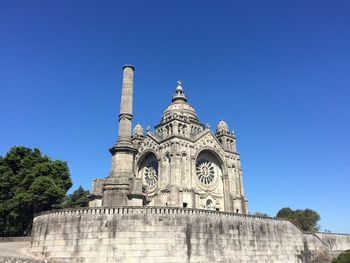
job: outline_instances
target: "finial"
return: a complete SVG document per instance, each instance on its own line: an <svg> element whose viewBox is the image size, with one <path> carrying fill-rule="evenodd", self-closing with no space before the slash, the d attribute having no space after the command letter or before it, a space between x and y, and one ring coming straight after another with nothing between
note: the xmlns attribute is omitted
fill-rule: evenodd
<svg viewBox="0 0 350 263"><path fill-rule="evenodd" d="M176 91L181 91L182 92L183 91L182 84L182 83L179 79L177 82L177 86Z"/></svg>

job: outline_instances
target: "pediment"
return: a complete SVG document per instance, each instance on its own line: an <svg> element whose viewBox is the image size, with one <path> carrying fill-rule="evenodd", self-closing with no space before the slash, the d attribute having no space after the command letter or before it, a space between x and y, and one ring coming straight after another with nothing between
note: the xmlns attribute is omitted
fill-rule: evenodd
<svg viewBox="0 0 350 263"><path fill-rule="evenodd" d="M216 137L208 130L205 133L201 134L201 136L197 138L197 139L195 142L195 147L197 151L201 151L199 150L209 148L217 152L222 156L226 155L225 154L224 152L225 152L222 146Z"/></svg>
<svg viewBox="0 0 350 263"><path fill-rule="evenodd" d="M135 157L136 157L137 160L140 156L142 156L145 152L149 151L153 151L151 152L157 153L159 150L159 145L157 141L156 141L148 132L142 141L138 149L138 152Z"/></svg>

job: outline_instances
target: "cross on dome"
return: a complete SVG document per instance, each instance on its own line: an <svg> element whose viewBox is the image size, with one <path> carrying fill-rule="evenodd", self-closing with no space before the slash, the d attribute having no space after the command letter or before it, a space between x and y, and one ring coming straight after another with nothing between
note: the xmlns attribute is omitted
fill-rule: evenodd
<svg viewBox="0 0 350 263"><path fill-rule="evenodd" d="M182 91L183 91L182 84L181 80L178 80L177 82L177 86L176 91L179 91L177 90Z"/></svg>

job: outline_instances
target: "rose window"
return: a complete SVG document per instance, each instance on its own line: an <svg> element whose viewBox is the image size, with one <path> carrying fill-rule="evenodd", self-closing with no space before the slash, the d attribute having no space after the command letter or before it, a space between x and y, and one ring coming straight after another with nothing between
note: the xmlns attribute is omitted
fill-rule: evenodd
<svg viewBox="0 0 350 263"><path fill-rule="evenodd" d="M153 187L157 184L158 180L158 166L156 161L151 161L147 163L144 169L144 179L147 184L151 187Z"/></svg>
<svg viewBox="0 0 350 263"><path fill-rule="evenodd" d="M209 161L205 159L200 159L196 164L196 174L199 181L205 185L208 185L212 183L215 177L215 172L213 164Z"/></svg>

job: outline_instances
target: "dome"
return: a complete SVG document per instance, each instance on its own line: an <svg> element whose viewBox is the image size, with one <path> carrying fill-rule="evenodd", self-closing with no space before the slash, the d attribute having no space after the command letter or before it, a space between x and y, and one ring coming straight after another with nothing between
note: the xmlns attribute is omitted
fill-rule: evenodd
<svg viewBox="0 0 350 263"><path fill-rule="evenodd" d="M196 112L192 106L188 103L187 104L187 99L183 91L183 89L181 85L181 81L177 81L177 87L175 93L172 98L172 102L166 109L163 113L162 120L166 120L167 118L175 115L180 116L188 117L188 118L193 120L198 121L198 118Z"/></svg>
<svg viewBox="0 0 350 263"><path fill-rule="evenodd" d="M199 121L196 113L194 109L191 105L186 102L173 102L173 103L169 105L165 111L164 111L162 119L166 119L171 116L175 115L182 116L186 116L190 118L191 119Z"/></svg>
<svg viewBox="0 0 350 263"><path fill-rule="evenodd" d="M134 128L133 130L133 134L136 135L144 135L144 130L142 126L138 123Z"/></svg>
<svg viewBox="0 0 350 263"><path fill-rule="evenodd" d="M224 121L222 120L218 123L216 132L225 131L229 132L229 127L227 123Z"/></svg>

